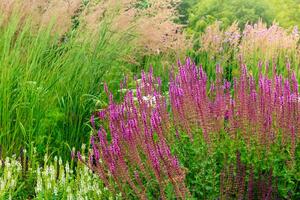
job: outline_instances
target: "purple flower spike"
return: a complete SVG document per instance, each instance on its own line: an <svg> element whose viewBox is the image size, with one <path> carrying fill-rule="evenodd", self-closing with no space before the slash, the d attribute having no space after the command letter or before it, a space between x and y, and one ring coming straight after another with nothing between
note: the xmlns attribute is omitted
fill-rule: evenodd
<svg viewBox="0 0 300 200"><path fill-rule="evenodd" d="M93 128L94 130L95 128L95 116L93 114L90 119L90 122Z"/></svg>
<svg viewBox="0 0 300 200"><path fill-rule="evenodd" d="M83 161L82 157L80 152L78 150L77 155L78 160Z"/></svg>

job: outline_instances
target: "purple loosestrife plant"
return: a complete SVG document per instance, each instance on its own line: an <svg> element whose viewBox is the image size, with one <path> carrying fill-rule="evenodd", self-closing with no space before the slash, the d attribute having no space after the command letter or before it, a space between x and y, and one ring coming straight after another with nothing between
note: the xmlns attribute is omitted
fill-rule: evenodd
<svg viewBox="0 0 300 200"><path fill-rule="evenodd" d="M105 91L109 97L109 105L91 117L91 124L94 130L94 134L91 138L91 148L88 161L82 159L79 153L79 159L87 164L104 182L107 187L113 192L115 184L125 197L129 186L137 197L141 199L146 199L148 194L154 190L159 190L159 195L162 199L166 199L166 188L172 185L177 198L185 199L190 194L185 185L185 170L180 166L177 157L171 153L170 147L175 137L180 139L180 134L186 133L193 142L196 131L201 130L204 139L208 146L215 146L219 144L216 138L226 137L236 145L247 144L246 148L253 144L258 155L264 154L261 150L271 152L272 144L279 144L280 150L289 152L292 160L295 160L295 150L299 140L300 124L300 102L297 79L293 73L289 73L288 79L276 74L271 78L260 73L258 80L247 72L246 66L241 66L240 77L234 79L232 83L223 79L223 71L220 65L216 66L216 80L210 80L200 65L199 68L188 58L184 64L178 62L178 68L171 70L169 88L169 106L161 91L161 80L154 78L151 71L147 74L143 72L140 81L136 81L135 92L128 90L124 95L124 100L119 103L115 102L113 96L105 85ZM240 197L247 191L242 188L249 187L248 192L249 199L253 194L254 183L253 170L250 174L248 184L245 181L246 168L240 161L240 155L238 155L238 170L240 174L227 177L221 173L221 179L229 179L224 181L244 186L238 190L236 186L222 186L221 193L232 195L230 191L233 187L234 194ZM233 174L235 170L231 166L228 174ZM271 193L267 189L263 194ZM170 105L171 113L167 111ZM171 134L175 127L174 135ZM125 88L125 82L121 87Z"/></svg>
<svg viewBox="0 0 300 200"><path fill-rule="evenodd" d="M272 79L260 74L259 80L255 80L253 76L248 74L245 66L241 66L241 76L233 80L232 93L230 83L222 79L222 69L218 65L216 69L216 80L210 82L202 68L198 68L190 59L187 59L185 64L178 63L178 74L171 72L169 92L171 106L175 124L179 129L183 130L193 139L193 130L201 128L205 140L210 144L212 133L227 132L232 138L237 140L241 137L249 144L250 140L254 140L267 149L277 140L281 139L281 144L290 148L291 157L293 158L300 130L300 98L298 90L298 84L295 75L291 74L288 78L284 78L280 75L275 75Z"/></svg>
<svg viewBox="0 0 300 200"><path fill-rule="evenodd" d="M201 127L205 139L208 143L210 140L209 133L214 132L218 132L223 128L224 120L229 117L231 109L230 108L231 103L230 98L230 84L226 81L222 84L222 71L219 65L217 68L217 78L215 83L210 84L210 88L208 88L209 85L207 76L201 67L199 68L189 59L185 62L187 63L178 65L179 72L177 76L171 75L170 88L169 87L170 100L175 123L182 129L187 132L191 139L193 138L192 132L193 128L197 128Z"/></svg>
<svg viewBox="0 0 300 200"><path fill-rule="evenodd" d="M166 200L165 191L167 184L172 184L176 197L183 199L189 194L184 182L185 176L185 171L181 168L177 159L171 152L167 140L169 132L169 116L165 99L160 93L159 85L161 84L160 79L154 79L151 70L149 74L142 73L141 82L136 84L136 98L133 92L129 90L125 95L123 102L118 104L114 102L113 95L109 92L107 86L105 89L109 96L109 105L105 110L101 110L98 115L91 118L92 127L96 127L96 121L107 121L109 132L107 132L101 125L91 138L92 151L90 151L89 160L87 164L104 182L113 191L110 181L111 177L125 197L125 186L128 185L140 199L147 199L146 194L149 181L156 180L160 191L160 197Z"/></svg>

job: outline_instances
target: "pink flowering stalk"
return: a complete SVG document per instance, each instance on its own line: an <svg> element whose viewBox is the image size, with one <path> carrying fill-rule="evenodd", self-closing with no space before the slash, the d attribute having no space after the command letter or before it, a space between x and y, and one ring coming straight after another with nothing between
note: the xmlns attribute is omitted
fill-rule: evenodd
<svg viewBox="0 0 300 200"><path fill-rule="evenodd" d="M292 32L289 32L275 23L269 27L261 21L259 21L253 25L247 24L242 34L242 38L239 47L240 54L243 58L244 62L248 63L254 58L261 59L264 61L270 61L275 60L286 57L290 60L295 59L294 56L299 56L298 51L299 33L297 27L294 28Z"/></svg>
<svg viewBox="0 0 300 200"><path fill-rule="evenodd" d="M221 28L221 22L219 21L214 22L214 23L207 27L203 34L201 35L200 39L201 45L200 52L204 52L208 54L210 60L211 59L218 61L223 61L223 62L227 61L230 57L232 53L237 53L238 47L240 41L240 37L241 37L237 22L235 22L230 26L227 29L223 30Z"/></svg>
<svg viewBox="0 0 300 200"><path fill-rule="evenodd" d="M263 146L267 148L281 137L282 145L289 145L291 149L291 156L294 157L296 142L299 138L300 126L300 98L298 90L298 83L294 74L287 78L277 75L272 78L260 74L259 79L255 80L253 76L248 74L245 66L242 66L241 76L233 81L232 88L230 83L222 79L222 69L218 65L216 71L217 76L215 81L209 82L208 78L201 67L199 68L187 58L186 64L178 64L178 75L171 75L169 93L173 117L177 127L186 132L193 140L193 130L201 128L204 138L209 144L213 133L227 132L233 139L241 137L248 142L253 139ZM231 88L234 89L231 96Z"/></svg>
<svg viewBox="0 0 300 200"><path fill-rule="evenodd" d="M179 62L178 70L179 72L177 76L172 75L171 77L169 91L171 105L175 123L182 129L186 131L192 140L193 138L192 132L194 128L198 128L201 127L205 139L209 142L209 138L208 134L212 132L218 132L224 128L224 120L228 118L230 114L232 101L230 95L230 83L222 80L222 74L221 67L217 65L217 76L216 81L209 86L209 81L201 66L199 69L190 59L187 59L186 63L182 65Z"/></svg>
<svg viewBox="0 0 300 200"><path fill-rule="evenodd" d="M295 56L299 59L299 47L298 43L300 38L299 32L297 27L294 27L292 32L287 30L274 23L269 27L261 21L259 21L253 25L247 24L242 32L238 27L238 24L235 22L229 27L223 30L221 28L221 22L217 21L216 22L207 27L203 34L201 35L200 40L201 46L200 51L208 53L210 55L209 59L225 58L228 51L234 50L236 58L237 60L240 55L244 62L248 63L254 59L255 63L259 59L266 61L271 61L286 57L290 60L296 59Z"/></svg>
<svg viewBox="0 0 300 200"><path fill-rule="evenodd" d="M238 71L234 66L238 63L247 63L250 67L255 65L259 61L266 63L279 64L279 66L283 66L286 61L290 62L293 69L297 69L299 65L300 55L300 47L299 43L300 35L297 27L294 27L292 31L283 28L276 24L275 23L268 27L267 24L260 21L254 24L247 24L243 30L240 30L236 22L226 29L221 29L221 23L217 21L216 22L207 27L205 31L201 35L199 39L200 43L199 53L206 63L204 62L206 67L212 61L217 61L217 63L221 63L231 69L233 68L232 73L237 75ZM253 67L254 68L249 68L250 73L257 75L258 73L257 69ZM284 66L278 69L283 72L287 72Z"/></svg>
<svg viewBox="0 0 300 200"><path fill-rule="evenodd" d="M136 97L131 90L125 94L124 101L118 104L114 102L113 95L109 92L109 105L105 110L101 110L98 114L98 119L92 116L91 121L93 128L98 124L97 120L103 121L108 123L108 132L101 125L91 138L92 151L90 152L88 165L92 170L98 174L108 187L113 190L110 181L111 177L125 197L125 186L129 186L140 199L146 199L147 186L150 181L156 180L160 190L160 194L161 198L166 199L164 192L167 184L172 184L177 198L184 199L188 193L187 189L184 182L185 176L185 171L181 168L177 159L171 152L167 140L169 133L169 116L167 110L165 98L161 94L159 89L161 83L159 79L155 79L151 72L148 74L142 73L142 77L141 82L136 84Z"/></svg>

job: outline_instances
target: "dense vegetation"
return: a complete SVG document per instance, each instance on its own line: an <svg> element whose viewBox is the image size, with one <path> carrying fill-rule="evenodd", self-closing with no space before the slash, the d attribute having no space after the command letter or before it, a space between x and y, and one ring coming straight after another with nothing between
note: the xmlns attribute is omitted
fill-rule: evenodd
<svg viewBox="0 0 300 200"><path fill-rule="evenodd" d="M13 16L7 24L1 24L0 34L1 66L1 78L0 82L1 94L1 145L4 153L12 153L17 149L24 147L31 149L35 146L38 152L44 154L48 150L54 153L66 153L68 145L74 145L86 140L85 136L89 129L86 124L87 117L93 110L96 104L101 105L99 85L107 80L111 86L116 87L120 84L118 82L129 69L125 59L132 48L125 43L130 43L131 37L127 35L116 34L108 31L109 23L104 21L99 27L99 31L95 37L86 37L91 33L79 32L74 32L68 38L68 42L61 42L60 37L51 34L51 27L45 29L43 28L32 34L30 21L22 23L19 18Z"/></svg>
<svg viewBox="0 0 300 200"><path fill-rule="evenodd" d="M297 0L226 0L221 1L219 0L183 0L179 5L179 10L180 14L179 21L188 26L187 32L195 34L202 32L209 25L213 23L217 20L222 22L222 29L230 26L233 22L238 21L240 28L242 28L248 23L255 23L260 19L269 25L274 21L278 22L282 27L288 28L296 25L300 26L300 2Z"/></svg>
<svg viewBox="0 0 300 200"><path fill-rule="evenodd" d="M295 0L248 1L242 0L227 1L207 0L183 0L176 6L180 15L177 19L178 23L186 24L184 31L193 44L186 52L179 49L157 52L147 52L136 43L138 36L129 30L115 31L112 23L117 14L104 16L94 31L81 24L81 10L72 16L70 29L62 35L54 30L55 20L49 25L36 25L33 19L14 12L8 16L0 15L0 199L239 199L300 199L300 97L299 92L300 36L296 25L300 25L300 3ZM143 10L150 9L154 2L145 0L133 3L134 9ZM85 6L93 1L83 1L81 5Z"/></svg>

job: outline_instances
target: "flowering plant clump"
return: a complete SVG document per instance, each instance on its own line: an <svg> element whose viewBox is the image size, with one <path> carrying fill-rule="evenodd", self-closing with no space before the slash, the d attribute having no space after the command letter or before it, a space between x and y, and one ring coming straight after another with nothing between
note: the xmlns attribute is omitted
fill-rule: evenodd
<svg viewBox="0 0 300 200"><path fill-rule="evenodd" d="M22 169L21 162L17 161L15 157L11 158L7 157L4 161L0 160L0 199L13 199L13 196L18 188L18 182L20 178L22 175Z"/></svg>
<svg viewBox="0 0 300 200"><path fill-rule="evenodd" d="M208 152L212 154L212 158L219 160L218 156L214 157L214 153L223 151L227 148L231 148L230 152L220 153L231 157L232 151L244 151L243 158L247 161L247 165L252 166L252 162L257 162L268 170L272 170L272 166L264 164L272 159L264 159L261 155L273 156L277 154L285 155L285 162L278 164L277 168L289 166L287 170L294 169L296 150L299 139L300 125L300 106L298 84L294 73L290 73L289 78L284 78L280 75L275 75L271 78L260 73L258 80L247 72L246 66L241 66L241 76L230 82L223 78L223 70L219 64L216 68L216 80L209 80L202 67L198 67L188 58L184 64L178 62L178 68L173 68L170 74L169 91L167 96L162 95L161 86L161 79L153 77L151 70L148 74L142 73L141 81L136 83L135 94L132 89L127 91L122 102L117 104L106 86L105 90L109 97L109 106L91 117L91 124L94 132L91 137L89 157L87 161L78 151L78 158L101 178L110 191L115 191L116 186L125 198L129 190L134 193L129 193L143 199L147 199L148 195L158 195L164 199L166 198L166 190L171 186L174 191L175 197L183 199L190 195L185 183L186 172L180 164L180 160L172 152L175 136L180 141L181 136L187 135L189 140L200 145L199 130L202 135L204 146L208 146ZM240 178L247 179L244 167ZM180 154L180 149L177 148L176 155ZM224 149L219 148L218 145L222 145ZM273 173L278 176L278 170ZM194 186L189 183L189 189ZM217 170L211 174L218 174ZM239 181L245 185L244 180ZM287 166L286 163L293 163ZM268 187L272 186L271 182Z"/></svg>
<svg viewBox="0 0 300 200"><path fill-rule="evenodd" d="M43 167L38 167L36 170L36 180L35 193L37 199L51 199L56 198L72 200L73 199L99 199L106 198L113 199L113 196L103 184L103 182L85 165L78 163L74 168L74 161L63 164L61 158L54 157L54 162L50 163L48 159L47 155L45 155L45 163Z"/></svg>
<svg viewBox="0 0 300 200"><path fill-rule="evenodd" d="M49 199L66 199L70 200L77 199L120 199L121 195L117 193L113 193L104 186L103 181L86 166L81 163L76 163L74 159L69 163L68 161L64 164L61 158L54 157L54 161L50 162L50 158L46 155L45 155L43 167L34 159L28 159L25 149L22 149L19 158L15 154L11 157L6 157L4 160L0 159L0 199L42 199L40 200ZM36 156L34 152L33 158Z"/></svg>
<svg viewBox="0 0 300 200"><path fill-rule="evenodd" d="M137 82L136 91L136 102L132 91L129 91L125 94L124 101L119 104L115 103L113 99L113 95L106 90L109 95L109 105L107 109L103 110L98 113L98 118L103 121L108 121L108 133L102 126L96 132L96 124L94 115L91 119L91 123L96 133L91 137L92 150L89 156L88 166L97 173L107 186L112 190L110 179L114 181L124 196L127 184L139 198L146 199L149 188L150 181L155 180L155 188L159 188L160 196L165 199L165 189L171 184L175 193L176 197L184 199L189 194L184 182L185 176L185 172L179 164L178 159L172 154L168 144L169 130L169 118L167 110L166 100L160 93L161 80L153 78L152 71L148 74L142 73L142 78L141 83ZM79 159L82 160L79 152Z"/></svg>
<svg viewBox="0 0 300 200"><path fill-rule="evenodd" d="M171 76L169 92L173 116L177 125L188 133L192 140L192 132L193 128L201 128L204 136L208 143L211 139L209 133L219 133L223 131L227 132L233 139L239 139L241 137L248 142L253 139L267 148L276 141L281 140L281 144L290 147L291 156L294 157L296 142L299 138L300 126L300 103L299 99L298 84L294 73L289 78L285 79L280 75L276 75L271 79L261 74L257 86L256 81L253 76L248 74L245 66L242 67L242 72L240 78L234 79L232 87L233 89L233 95L231 92L231 83L222 79L222 69L218 65L216 72L217 76L215 81L209 84L208 79L202 68L198 68L188 58L185 64L178 64L179 72L177 76Z"/></svg>

